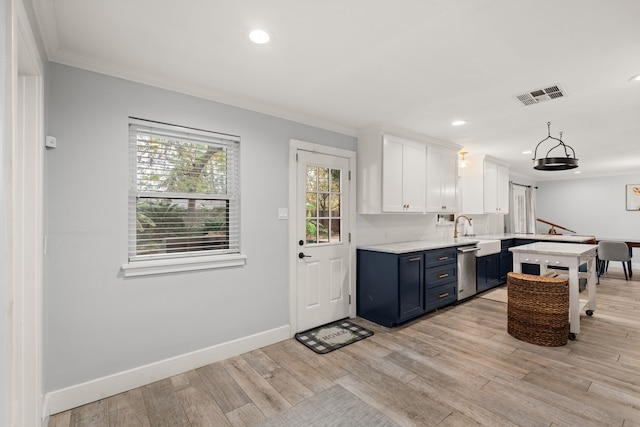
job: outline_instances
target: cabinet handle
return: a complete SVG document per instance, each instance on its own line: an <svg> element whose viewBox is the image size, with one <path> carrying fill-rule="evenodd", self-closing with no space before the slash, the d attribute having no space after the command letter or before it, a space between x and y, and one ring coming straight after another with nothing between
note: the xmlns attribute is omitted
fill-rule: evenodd
<svg viewBox="0 0 640 427"><path fill-rule="evenodd" d="M450 294L447 292L443 293L442 293L438 295L439 298L443 298L448 296Z"/></svg>
<svg viewBox="0 0 640 427"><path fill-rule="evenodd" d="M439 256L438 261L443 261L449 259L449 257L447 256L442 256L444 257L440 257Z"/></svg>
<svg viewBox="0 0 640 427"><path fill-rule="evenodd" d="M448 277L450 275L447 273L445 273L438 276L439 280L440 279Z"/></svg>
<svg viewBox="0 0 640 427"><path fill-rule="evenodd" d="M413 257L415 258L410 258L409 260L410 262L419 261L421 260L421 257Z"/></svg>

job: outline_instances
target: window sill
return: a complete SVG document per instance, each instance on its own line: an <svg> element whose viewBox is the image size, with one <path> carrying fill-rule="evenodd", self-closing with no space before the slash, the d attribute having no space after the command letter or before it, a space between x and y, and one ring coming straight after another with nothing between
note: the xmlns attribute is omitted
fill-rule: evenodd
<svg viewBox="0 0 640 427"><path fill-rule="evenodd" d="M223 255L201 256L180 258L132 262L122 265L122 270L125 277L131 277L170 273L194 271L200 270L244 266L246 263L246 255L238 254L232 254L228 255Z"/></svg>

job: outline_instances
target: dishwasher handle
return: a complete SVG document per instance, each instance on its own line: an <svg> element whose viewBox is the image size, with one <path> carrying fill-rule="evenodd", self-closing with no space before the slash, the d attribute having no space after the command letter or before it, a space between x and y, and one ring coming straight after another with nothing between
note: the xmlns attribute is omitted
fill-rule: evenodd
<svg viewBox="0 0 640 427"><path fill-rule="evenodd" d="M474 252L480 250L480 248L478 247L467 247L465 248L459 248L457 249L459 253L469 253Z"/></svg>

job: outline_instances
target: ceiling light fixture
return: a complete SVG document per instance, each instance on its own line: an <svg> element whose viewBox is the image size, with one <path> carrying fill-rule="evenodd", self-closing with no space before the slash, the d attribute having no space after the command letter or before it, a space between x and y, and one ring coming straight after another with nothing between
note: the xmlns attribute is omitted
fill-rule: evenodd
<svg viewBox="0 0 640 427"><path fill-rule="evenodd" d="M456 120L451 123L453 127L454 126L460 126L466 124L466 121L462 120Z"/></svg>
<svg viewBox="0 0 640 427"><path fill-rule="evenodd" d="M630 78L629 81L640 81L640 74L636 75Z"/></svg>
<svg viewBox="0 0 640 427"><path fill-rule="evenodd" d="M538 143L534 151L534 170L553 171L573 169L578 167L578 160L575 156L575 152L573 148L563 143L562 139L562 132L560 132L560 138L555 138L550 135L550 126L551 122L547 122L548 130L548 136ZM558 144L549 149L546 154L545 157L537 158L537 149L542 143L550 139L558 141ZM551 152L555 149L559 149L564 151L565 157L550 157ZM569 154L569 150L571 151L571 155Z"/></svg>
<svg viewBox="0 0 640 427"><path fill-rule="evenodd" d="M461 157L460 159L459 166L461 168L465 168L467 167L469 163L468 162L465 158L465 155L469 153L465 151L463 151L459 152L459 153Z"/></svg>
<svg viewBox="0 0 640 427"><path fill-rule="evenodd" d="M269 34L266 32L262 30L257 29L252 31L251 31L249 35L250 40L257 44L264 44L269 42L270 38Z"/></svg>

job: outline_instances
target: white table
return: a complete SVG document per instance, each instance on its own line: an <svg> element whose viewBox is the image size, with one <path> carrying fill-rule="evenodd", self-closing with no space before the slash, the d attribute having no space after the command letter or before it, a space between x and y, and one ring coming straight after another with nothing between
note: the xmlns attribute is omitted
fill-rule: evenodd
<svg viewBox="0 0 640 427"><path fill-rule="evenodd" d="M536 264L540 266L540 275L544 275L549 267L567 267L569 275L570 301L569 310L570 332L577 335L580 331L580 310L588 305L587 314L592 314L596 307L595 295L596 291L596 275L595 260L597 245L569 243L545 242L538 242L509 248L513 255L513 272L521 273L521 263ZM583 262L587 262L587 271L586 275L587 281L588 300L581 302L579 298L579 267Z"/></svg>

